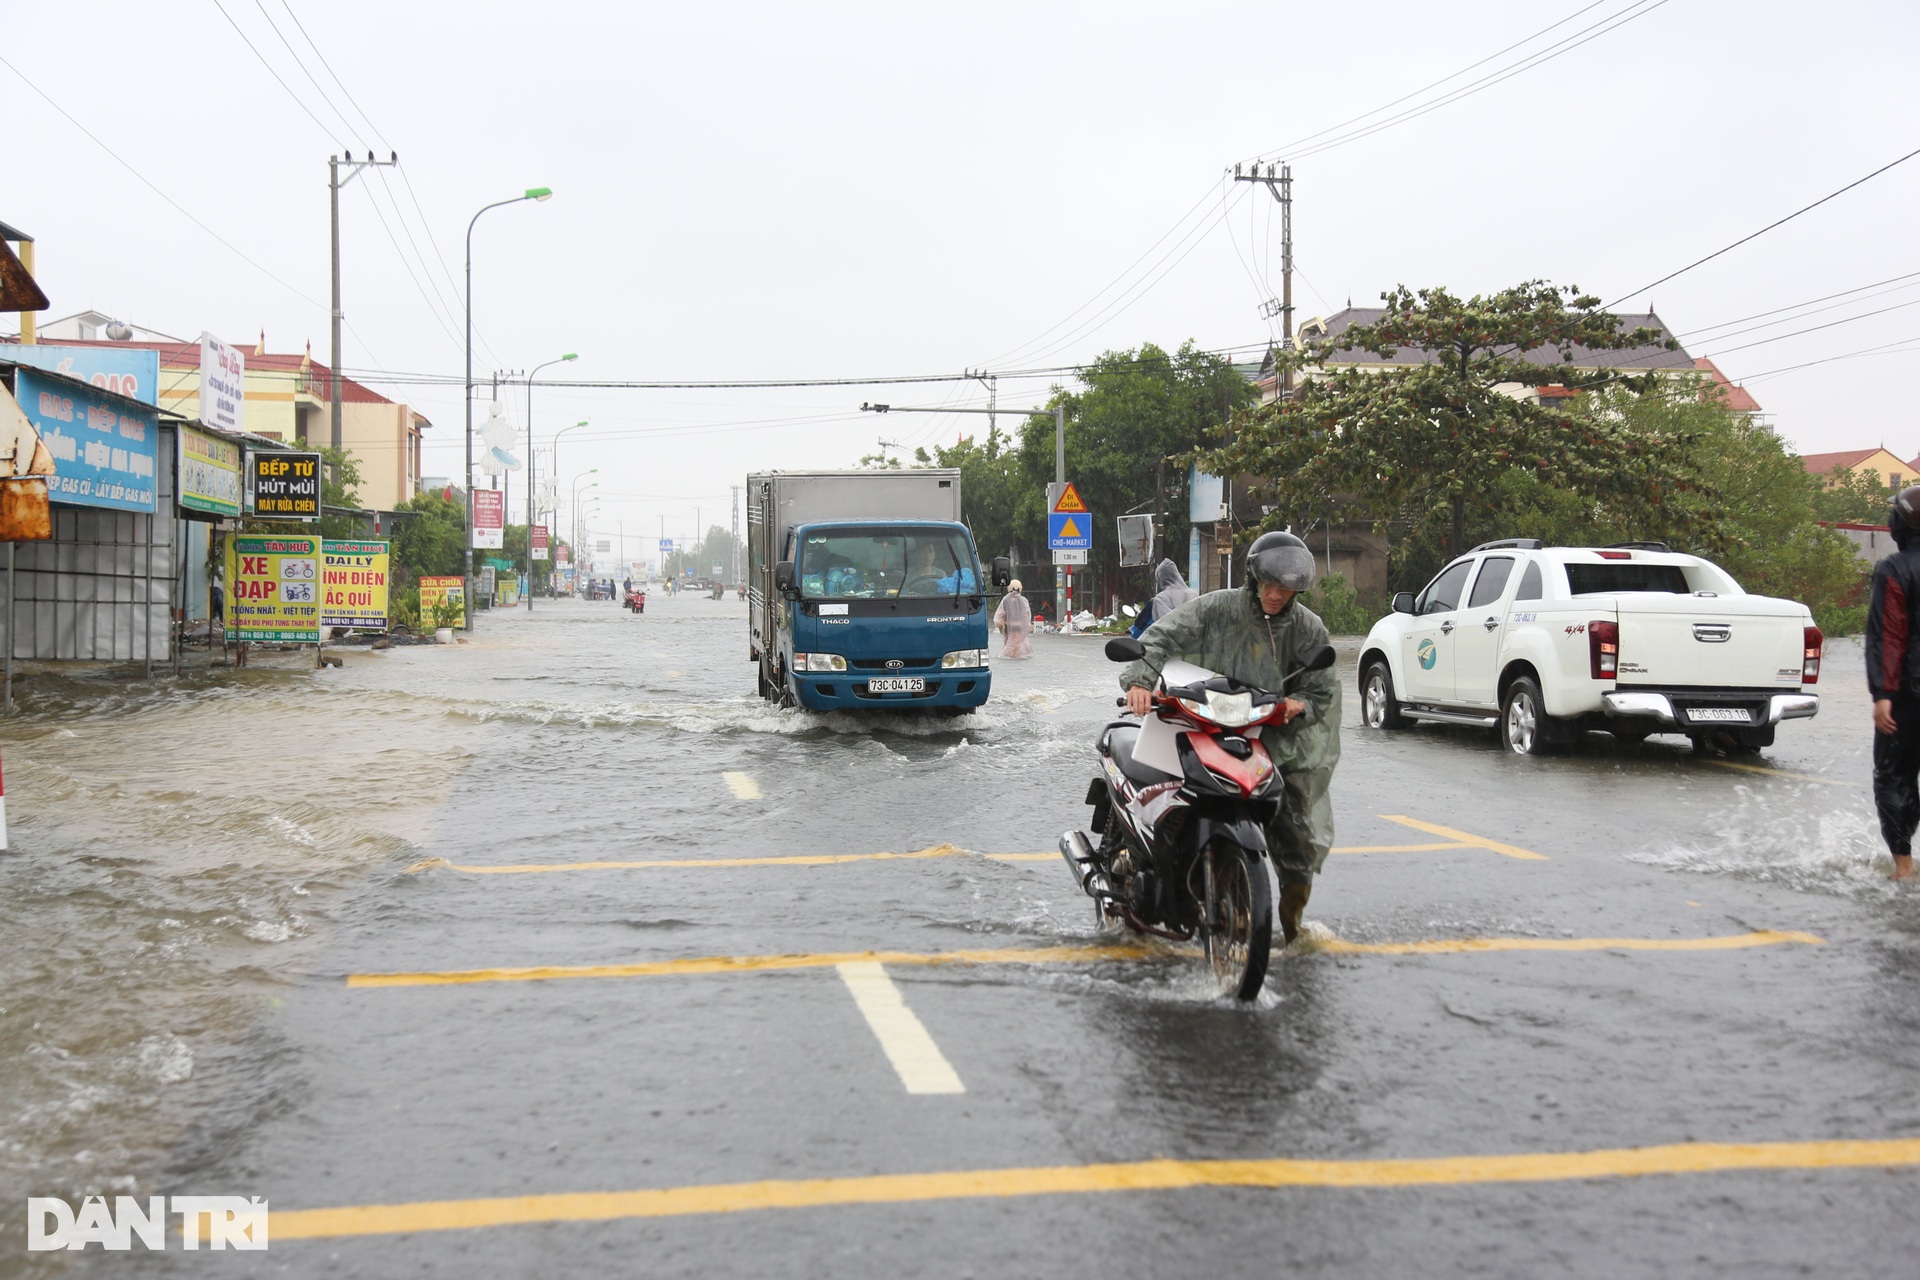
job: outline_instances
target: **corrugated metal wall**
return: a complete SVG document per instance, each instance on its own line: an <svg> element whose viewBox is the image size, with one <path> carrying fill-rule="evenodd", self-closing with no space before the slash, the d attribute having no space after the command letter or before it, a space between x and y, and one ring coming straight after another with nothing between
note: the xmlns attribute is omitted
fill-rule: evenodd
<svg viewBox="0 0 1920 1280"><path fill-rule="evenodd" d="M173 520L175 452L172 431L162 430L157 471L158 516L54 504L51 542L16 544L12 610L13 658L35 660L162 661L170 659L170 607L176 572Z"/></svg>

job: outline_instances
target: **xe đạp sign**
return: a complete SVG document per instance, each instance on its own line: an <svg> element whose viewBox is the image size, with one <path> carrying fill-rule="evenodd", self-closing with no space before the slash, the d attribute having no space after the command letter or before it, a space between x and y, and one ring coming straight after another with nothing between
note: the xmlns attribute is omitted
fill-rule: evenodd
<svg viewBox="0 0 1920 1280"><path fill-rule="evenodd" d="M320 578L321 540L315 537L260 535L233 535L227 539L226 568L226 636L233 641L273 641L317 644L320 639Z"/></svg>

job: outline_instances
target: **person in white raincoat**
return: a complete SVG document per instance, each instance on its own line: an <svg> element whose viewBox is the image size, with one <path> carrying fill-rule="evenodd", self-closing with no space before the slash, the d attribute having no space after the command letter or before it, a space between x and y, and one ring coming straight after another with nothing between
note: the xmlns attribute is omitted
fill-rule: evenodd
<svg viewBox="0 0 1920 1280"><path fill-rule="evenodd" d="M1003 638L1002 658L1022 659L1031 657L1030 638L1032 623L1031 606L1022 593L1022 583L1016 579L1008 584L1007 592L996 611L992 622Z"/></svg>

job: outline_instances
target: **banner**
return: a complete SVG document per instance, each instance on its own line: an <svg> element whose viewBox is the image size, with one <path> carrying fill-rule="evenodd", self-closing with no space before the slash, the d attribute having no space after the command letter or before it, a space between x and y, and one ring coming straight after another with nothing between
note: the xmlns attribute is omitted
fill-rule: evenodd
<svg viewBox="0 0 1920 1280"><path fill-rule="evenodd" d="M503 547L505 515L505 495L503 491L482 489L472 492L473 547L478 548L498 549Z"/></svg>
<svg viewBox="0 0 1920 1280"><path fill-rule="evenodd" d="M15 399L52 457L55 471L49 482L49 497L56 503L149 513L156 509L157 424L152 414L130 401L77 387L21 368L17 373Z"/></svg>
<svg viewBox="0 0 1920 1280"><path fill-rule="evenodd" d="M319 589L321 548L319 538L263 535L232 535L226 540L226 637L235 641L273 641L318 644L320 637Z"/></svg>
<svg viewBox="0 0 1920 1280"><path fill-rule="evenodd" d="M444 624L463 629L466 624L464 605L464 582L461 576L422 576L419 580L421 625L427 629L441 625L436 619L436 609L443 602L450 601L458 608L454 621Z"/></svg>
<svg viewBox="0 0 1920 1280"><path fill-rule="evenodd" d="M549 535L546 526L534 525L530 527L530 558L536 562L550 559Z"/></svg>
<svg viewBox="0 0 1920 1280"><path fill-rule="evenodd" d="M232 517L242 514L241 450L239 445L183 424L178 431L179 507Z"/></svg>
<svg viewBox="0 0 1920 1280"><path fill-rule="evenodd" d="M311 452L248 452L247 459L253 512L262 519L287 520L318 520L321 515L321 487L320 454Z"/></svg>
<svg viewBox="0 0 1920 1280"><path fill-rule="evenodd" d="M341 541L327 540L322 542L322 626L384 632L389 626L389 541Z"/></svg>
<svg viewBox="0 0 1920 1280"><path fill-rule="evenodd" d="M79 380L99 389L158 406L159 352L152 349L12 343L0 347L0 357L10 362L39 368Z"/></svg>
<svg viewBox="0 0 1920 1280"><path fill-rule="evenodd" d="M244 402L244 355L204 330L200 342L200 371L199 418L204 424L222 430L237 433L243 430Z"/></svg>

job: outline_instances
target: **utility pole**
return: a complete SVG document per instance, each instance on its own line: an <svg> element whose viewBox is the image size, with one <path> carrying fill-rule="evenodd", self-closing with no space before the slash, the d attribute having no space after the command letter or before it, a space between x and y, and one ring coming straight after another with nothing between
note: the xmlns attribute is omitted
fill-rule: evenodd
<svg viewBox="0 0 1920 1280"><path fill-rule="evenodd" d="M1281 164L1276 178L1274 164L1268 164L1263 172L1257 163L1250 174L1242 174L1240 166L1236 165L1234 178L1235 182L1257 182L1265 185L1281 207L1283 234L1282 257L1283 293L1276 312L1282 317L1284 346L1291 351L1293 344L1291 205L1291 182L1290 165ZM1282 390L1292 390L1291 369L1283 372ZM1275 313L1273 301L1263 305L1263 312L1270 318Z"/></svg>
<svg viewBox="0 0 1920 1280"><path fill-rule="evenodd" d="M731 511L731 527L732 543L730 560L731 564L730 582L737 582L741 581L740 556L740 505L739 501L741 486L730 486L732 496Z"/></svg>
<svg viewBox="0 0 1920 1280"><path fill-rule="evenodd" d="M397 152L391 152L389 161L377 161L370 150L365 161L355 161L350 157L329 156L329 178L331 217L331 304L330 439L332 447L337 450L343 446L342 405L340 385L340 367L342 359L342 328L343 316L341 294L339 191L367 167L388 167L397 165ZM340 177L341 167L348 169L344 182Z"/></svg>

